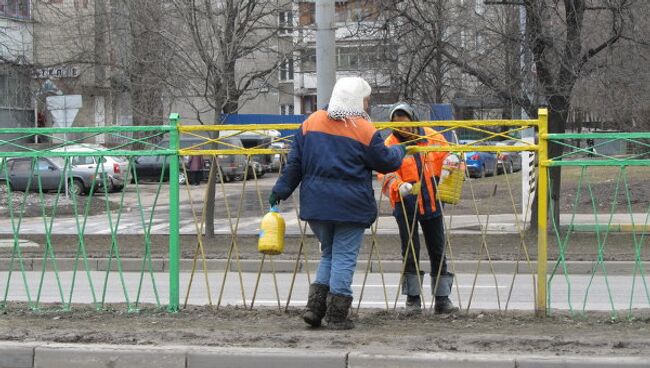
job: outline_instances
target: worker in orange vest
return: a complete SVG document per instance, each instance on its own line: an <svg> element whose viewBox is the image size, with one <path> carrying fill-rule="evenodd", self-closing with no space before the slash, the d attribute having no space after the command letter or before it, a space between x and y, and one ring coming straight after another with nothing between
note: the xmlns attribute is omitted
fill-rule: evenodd
<svg viewBox="0 0 650 368"><path fill-rule="evenodd" d="M408 312L421 312L421 288L424 272L419 270L419 261L420 245L418 231L418 224L421 226L431 265L431 282L432 292L435 297L434 312L440 314L448 314L458 310L449 299L454 275L448 271L444 251L445 246L444 221L442 214L442 203L436 199L436 189L442 170L443 163L449 152L423 152L406 155L400 168L394 172L385 175L379 174L379 181L383 182L382 189L384 194L389 197L393 210L393 214L398 224L403 258L405 258L405 269L402 281L402 294L407 295L406 308ZM399 144L411 146L449 145L443 135L428 127L410 127L396 129L384 140L387 147ZM393 122L409 122L419 120L412 106L406 103L398 103L391 110L389 119Z"/></svg>

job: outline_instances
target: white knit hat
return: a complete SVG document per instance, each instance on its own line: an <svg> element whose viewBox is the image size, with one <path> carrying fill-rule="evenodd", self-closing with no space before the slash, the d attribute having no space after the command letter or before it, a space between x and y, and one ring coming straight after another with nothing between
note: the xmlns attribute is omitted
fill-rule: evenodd
<svg viewBox="0 0 650 368"><path fill-rule="evenodd" d="M343 77L338 80L333 88L331 98L327 109L329 117L336 120L342 120L348 117L355 116L360 116L369 119L368 115L364 109L364 99L370 96L371 92L371 87L365 80L359 77Z"/></svg>

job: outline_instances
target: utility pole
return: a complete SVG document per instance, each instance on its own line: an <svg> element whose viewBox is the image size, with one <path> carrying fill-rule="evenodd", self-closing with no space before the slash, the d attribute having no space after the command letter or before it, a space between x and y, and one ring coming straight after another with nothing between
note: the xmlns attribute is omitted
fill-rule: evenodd
<svg viewBox="0 0 650 368"><path fill-rule="evenodd" d="M335 0L316 0L316 5L315 14L317 31L316 38L316 66L317 88L317 108L321 108L326 105L329 101L336 78L336 50L334 21L335 9Z"/></svg>

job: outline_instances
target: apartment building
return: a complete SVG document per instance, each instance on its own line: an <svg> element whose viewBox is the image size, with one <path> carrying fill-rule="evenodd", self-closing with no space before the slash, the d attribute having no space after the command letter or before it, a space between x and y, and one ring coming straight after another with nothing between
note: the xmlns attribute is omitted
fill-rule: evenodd
<svg viewBox="0 0 650 368"><path fill-rule="evenodd" d="M395 102L396 97L391 88L391 72L394 68L392 53L393 46L387 39L378 7L373 1L363 0L335 1L336 50L331 51L336 54L336 78L347 76L361 76L369 82L373 89L372 104L376 105ZM280 72L280 84L292 85L293 99L288 105L281 104L280 113L295 113L308 114L322 107L316 105L316 47L315 0L302 0L294 3L292 14L296 28L292 34L296 48L293 61L285 73ZM286 19L288 15L283 15L280 20Z"/></svg>

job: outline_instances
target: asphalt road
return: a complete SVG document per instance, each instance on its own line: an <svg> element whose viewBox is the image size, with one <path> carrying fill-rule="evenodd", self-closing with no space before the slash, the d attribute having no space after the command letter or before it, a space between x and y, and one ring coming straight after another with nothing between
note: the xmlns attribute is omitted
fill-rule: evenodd
<svg viewBox="0 0 650 368"><path fill-rule="evenodd" d="M474 283L474 274L458 274L452 297L455 303L471 310L534 310L534 287L532 275L519 274L513 279L513 275L498 274L494 276L487 274L479 275ZM637 278L634 284L632 276L609 276L606 283L601 273L592 278L588 275L570 275L571 297L571 308L575 310L587 310L591 311L649 307L643 283ZM292 273L261 273L256 295L257 273L241 273L241 281L238 272L228 272L220 302L219 302L224 276L222 272L208 274L212 304L250 306L255 295L254 305L275 306L285 306L288 298ZM361 308L393 308L397 297L397 307L403 306L403 296L397 294L398 273L383 274L371 272L366 280L361 304ZM106 303L124 303L127 299L133 303L137 298L140 273L123 273L127 292L125 296L118 273L111 273L108 278L105 299ZM559 275L551 282L551 308L565 310L569 309L568 285L564 276ZM192 305L208 305L209 301L204 275L200 273L195 276L188 303ZM56 278L49 272L43 280L40 302L62 302ZM72 303L92 303L93 299L85 273L78 273L74 288ZM305 306L309 280L306 273L299 273L296 278L290 305L295 306ZM11 279L7 299L13 301L27 301L23 278L15 272ZM161 304L167 304L169 279L166 273L155 273L153 276ZM151 276L147 274L143 280L139 302L144 303L156 303ZM41 274L37 272L25 272L32 301L36 300ZM95 300L102 300L105 272L90 272L95 290ZM72 272L59 272L64 300L69 300L70 295ZM353 284L356 307L364 282L364 272L357 272ZM181 304L188 289L190 273L181 273ZM426 304L431 303L429 279L427 275L423 287ZM0 272L0 285L6 285L8 272ZM634 298L630 298L634 287Z"/></svg>

